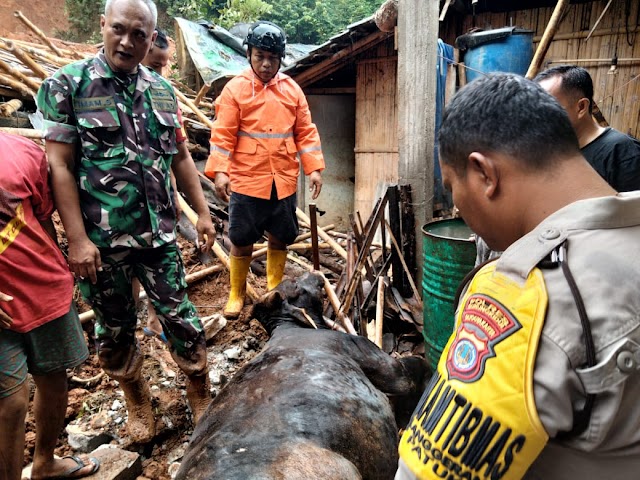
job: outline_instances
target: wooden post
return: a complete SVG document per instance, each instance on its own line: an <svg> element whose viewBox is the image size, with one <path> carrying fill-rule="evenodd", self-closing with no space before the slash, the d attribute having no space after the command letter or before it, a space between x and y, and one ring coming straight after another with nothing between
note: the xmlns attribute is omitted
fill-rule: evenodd
<svg viewBox="0 0 640 480"><path fill-rule="evenodd" d="M332 247L345 261L347 257L346 250L341 246L332 238L327 234L323 228L318 227L317 229L320 237L332 246ZM310 218L301 210L297 207L296 212L297 217L300 221L310 225Z"/></svg>
<svg viewBox="0 0 640 480"><path fill-rule="evenodd" d="M421 226L433 217L434 177L435 111L437 83L436 75L437 45L439 26L439 2L419 0L399 0L398 29L399 36L398 53L398 95L399 183L411 185L416 223L415 227L418 265L422 265L422 241Z"/></svg>
<svg viewBox="0 0 640 480"><path fill-rule="evenodd" d="M537 74L541 66L553 38L558 29L562 16L569 3L569 0L559 0L555 8L536 51L533 59L526 74L526 78L533 79Z"/></svg>
<svg viewBox="0 0 640 480"><path fill-rule="evenodd" d="M319 270L320 268L319 250L318 243L318 238L317 234L318 230L317 222L316 205L315 203L309 203L310 219L311 240L312 244L312 252L313 266L315 270Z"/></svg>

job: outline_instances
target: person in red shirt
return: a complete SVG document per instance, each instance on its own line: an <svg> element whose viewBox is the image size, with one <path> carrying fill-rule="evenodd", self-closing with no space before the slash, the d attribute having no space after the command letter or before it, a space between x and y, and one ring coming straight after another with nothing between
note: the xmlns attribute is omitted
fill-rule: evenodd
<svg viewBox="0 0 640 480"><path fill-rule="evenodd" d="M29 401L29 384L26 373L31 373L36 386L33 410L37 429L31 478L79 478L93 473L99 469L99 461L92 457L87 462L77 457L54 458L54 452L59 434L63 427L67 405L67 369L81 364L88 358L88 350L79 319L73 304L74 281L63 256L57 245L56 234L51 217L54 207L48 180L47 162L44 152L32 142L21 137L0 133L0 215L0 276L2 280L0 296L0 479L20 480L25 440L25 418Z"/></svg>
<svg viewBox="0 0 640 480"><path fill-rule="evenodd" d="M288 76L278 71L285 53L286 37L284 31L272 22L260 21L251 26L245 41L250 68L229 81L215 103L216 117L211 134L211 152L205 168L205 174L214 179L217 194L223 199L229 201L229 236L232 244L230 260L230 275L231 291L223 314L228 318L238 318L244 303L247 276L254 244L266 230L268 237L267 270L267 288L272 289L281 282L286 258L286 246L293 242L298 234L296 189L301 164L308 177L313 200L317 198L322 188L322 171L325 166L318 131L312 121L307 101L299 85Z"/></svg>

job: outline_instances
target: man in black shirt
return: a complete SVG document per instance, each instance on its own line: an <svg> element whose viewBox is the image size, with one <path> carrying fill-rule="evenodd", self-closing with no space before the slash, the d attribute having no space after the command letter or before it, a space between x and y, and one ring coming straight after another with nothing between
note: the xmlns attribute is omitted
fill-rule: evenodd
<svg viewBox="0 0 640 480"><path fill-rule="evenodd" d="M577 135L582 154L596 171L615 189L620 192L640 190L640 145L639 141L610 127L604 128L599 125L592 116L593 94L593 84L589 73L583 68L571 65L561 65L547 70L539 74L534 80L548 92L553 95L566 111Z"/></svg>

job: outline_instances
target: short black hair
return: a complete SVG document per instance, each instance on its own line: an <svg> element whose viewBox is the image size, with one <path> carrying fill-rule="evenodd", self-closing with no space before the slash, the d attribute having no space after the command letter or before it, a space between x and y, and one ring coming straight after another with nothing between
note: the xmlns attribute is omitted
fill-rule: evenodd
<svg viewBox="0 0 640 480"><path fill-rule="evenodd" d="M474 151L485 153L504 153L520 162L524 168L539 170L551 165L559 156L579 153L578 140L565 111L552 96L535 83L519 75L502 73L489 75L476 79L461 89L452 99L445 110L439 133L439 151L441 160L461 174L466 173L467 157Z"/></svg>
<svg viewBox="0 0 640 480"><path fill-rule="evenodd" d="M573 98L577 101L582 98L589 99L589 113L592 114L593 99L594 91L592 78L586 69L575 65L559 65L548 69L538 74L533 80L538 83L549 78L557 77L561 77L561 88L563 92Z"/></svg>
<svg viewBox="0 0 640 480"><path fill-rule="evenodd" d="M166 35L165 32L157 28L156 29L157 35L154 44L156 46L162 50L166 50L169 46L168 40Z"/></svg>

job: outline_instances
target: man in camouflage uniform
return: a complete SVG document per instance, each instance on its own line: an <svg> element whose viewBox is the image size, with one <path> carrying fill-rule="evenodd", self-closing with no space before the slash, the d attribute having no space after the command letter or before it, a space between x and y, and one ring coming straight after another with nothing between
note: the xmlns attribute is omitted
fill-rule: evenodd
<svg viewBox="0 0 640 480"><path fill-rule="evenodd" d="M187 395L196 423L210 401L204 332L194 307L187 298L184 268L176 241L176 217L173 191L170 185L170 168L199 216L196 228L203 251L210 249L215 234L194 164L184 143L176 143L176 130L180 128L175 95L169 83L140 64L155 39L156 7L152 0L108 0L101 20L104 48L96 57L65 66L44 82L37 96L37 104L44 117L46 145L50 163L55 200L68 238L70 267L79 280L81 290L96 312L96 333L98 356L102 368L113 378L118 380L125 394L129 416L128 429L133 441L143 443L151 440L156 432L148 387L141 377L142 358L134 335L136 322L135 302L131 292L131 279L137 276L158 313L174 359L188 377Z"/></svg>

